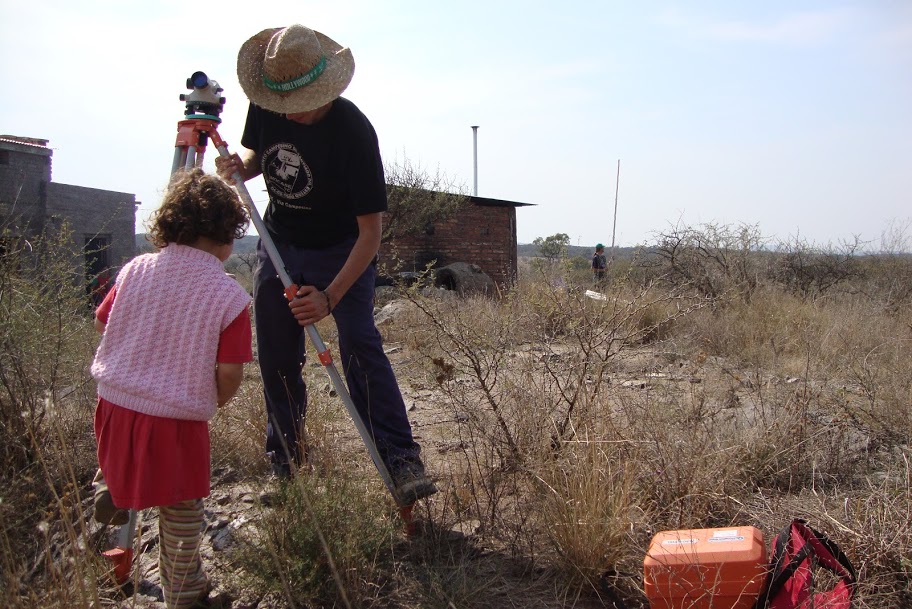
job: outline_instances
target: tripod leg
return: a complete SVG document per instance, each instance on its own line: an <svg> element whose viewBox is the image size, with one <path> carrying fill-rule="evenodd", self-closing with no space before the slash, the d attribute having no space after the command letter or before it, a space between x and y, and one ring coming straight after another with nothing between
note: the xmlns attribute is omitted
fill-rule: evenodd
<svg viewBox="0 0 912 609"><path fill-rule="evenodd" d="M171 172L172 176L182 165L185 161L183 154L184 147L176 146L172 163Z"/></svg>
<svg viewBox="0 0 912 609"><path fill-rule="evenodd" d="M121 526L118 532L116 547L101 554L106 557L113 564L113 568L115 579L119 585L123 585L129 580L132 569L134 546L134 537L137 521L137 511L132 509L129 512L129 520L127 524Z"/></svg>
<svg viewBox="0 0 912 609"><path fill-rule="evenodd" d="M196 150L194 146L188 146L186 150L186 154L185 161L183 164L184 169L189 170L196 166Z"/></svg>

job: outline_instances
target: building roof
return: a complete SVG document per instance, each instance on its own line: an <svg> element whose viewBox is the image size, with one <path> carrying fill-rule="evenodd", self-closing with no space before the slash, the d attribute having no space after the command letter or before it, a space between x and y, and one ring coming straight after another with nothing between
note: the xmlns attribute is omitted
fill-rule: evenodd
<svg viewBox="0 0 912 609"><path fill-rule="evenodd" d="M0 142L10 143L43 148L47 148L49 140L45 139L26 137L3 134L0 137Z"/></svg>
<svg viewBox="0 0 912 609"><path fill-rule="evenodd" d="M0 150L22 153L47 157L51 157L53 153L52 149L47 146L48 140L8 135L0 135Z"/></svg>
<svg viewBox="0 0 912 609"><path fill-rule="evenodd" d="M474 205L492 207L515 207L534 206L535 204L512 201L482 197L470 195L464 195L457 193L450 193L454 196L463 197ZM445 194L439 191L430 190L405 186L387 184L388 188L393 192L399 191L414 192L426 192L432 195Z"/></svg>
<svg viewBox="0 0 912 609"><path fill-rule="evenodd" d="M499 207L513 207L534 206L535 204L511 201L475 196L469 195L467 198L473 203L480 206Z"/></svg>

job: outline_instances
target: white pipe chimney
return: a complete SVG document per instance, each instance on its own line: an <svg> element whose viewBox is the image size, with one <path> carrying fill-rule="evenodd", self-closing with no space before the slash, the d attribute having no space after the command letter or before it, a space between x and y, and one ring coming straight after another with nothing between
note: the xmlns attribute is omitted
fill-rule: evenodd
<svg viewBox="0 0 912 609"><path fill-rule="evenodd" d="M473 133L473 153L474 175L474 196L478 197L478 172L477 149L477 134L479 125L471 126Z"/></svg>

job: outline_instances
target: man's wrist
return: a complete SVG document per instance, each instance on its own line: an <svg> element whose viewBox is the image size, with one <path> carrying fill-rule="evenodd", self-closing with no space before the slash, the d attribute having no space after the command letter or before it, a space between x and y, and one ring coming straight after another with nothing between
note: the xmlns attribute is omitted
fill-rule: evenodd
<svg viewBox="0 0 912 609"><path fill-rule="evenodd" d="M327 304L328 311L331 313L334 307L332 298L331 297L327 290L322 290L321 292L326 300Z"/></svg>

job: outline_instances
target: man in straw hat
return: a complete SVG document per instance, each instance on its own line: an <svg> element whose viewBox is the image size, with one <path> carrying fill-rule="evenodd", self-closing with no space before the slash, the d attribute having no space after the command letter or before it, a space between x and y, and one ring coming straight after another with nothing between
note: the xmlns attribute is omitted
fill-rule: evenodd
<svg viewBox="0 0 912 609"><path fill-rule="evenodd" d="M227 178L237 170L245 181L262 173L270 196L264 222L293 280L302 286L290 304L283 298L283 285L260 242L254 282L254 311L259 360L268 415L266 448L277 475L288 477L306 456L300 433L306 408L306 391L301 373L304 360L303 327L332 314L338 327L340 355L350 393L402 496L419 499L437 492L423 466L397 382L373 320L376 258L380 243L383 212L387 209L386 186L376 133L367 118L352 102L340 96L352 78L355 64L351 52L323 34L298 24L263 31L243 43L238 56L238 78L250 102L240 155L215 159L219 174Z"/></svg>

